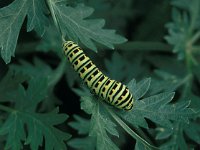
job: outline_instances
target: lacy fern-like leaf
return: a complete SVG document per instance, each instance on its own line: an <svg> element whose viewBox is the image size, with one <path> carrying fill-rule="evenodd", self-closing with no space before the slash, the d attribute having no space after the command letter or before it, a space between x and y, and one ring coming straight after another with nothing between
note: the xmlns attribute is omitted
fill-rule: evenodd
<svg viewBox="0 0 200 150"><path fill-rule="evenodd" d="M81 106L83 110L92 115L91 121L90 124L90 130L89 134L90 136L95 138L96 142L96 148L99 150L103 149L108 150L118 150L118 148L113 142L110 138L107 133L111 134L111 135L119 137L118 131L115 129L116 125L115 124L110 118L108 115L107 111L105 111L105 107L104 109L99 102L94 102L96 101L92 100L92 97L84 97L83 96Z"/></svg>
<svg viewBox="0 0 200 150"><path fill-rule="evenodd" d="M23 23L26 16L28 16L28 20L27 31L31 31L31 30L35 29L39 35L43 35L45 30L45 25L49 22L44 14L44 11L47 11L45 6L44 1L38 0L15 0L15 1L6 7L0 9L0 23L1 21L0 28L0 45L1 55L5 62L9 63L11 59L11 56L14 56L14 54L17 42L18 37L22 24Z"/></svg>
<svg viewBox="0 0 200 150"><path fill-rule="evenodd" d="M168 104L172 99L174 97L174 93L172 92L167 92L152 96L139 100L137 99L143 96L146 92L148 88L149 82L148 82L144 80L136 84L134 80L133 82L128 84L131 91L132 91L136 98L133 109L131 113L122 113L122 117L126 119L129 122L135 125L138 125L147 128L147 124L145 120L146 117L154 122L164 126L172 127L171 121L169 120L177 121L181 121L187 123L188 123L188 118L192 117L195 113L192 109L188 108L188 107L190 103L189 101L177 103L175 104Z"/></svg>
<svg viewBox="0 0 200 150"><path fill-rule="evenodd" d="M69 146L70 146L77 149L84 150L94 150L96 146L95 147L96 142L94 137L90 136L88 136L90 129L90 120L88 120L77 115L74 115L75 121L69 123L69 124L72 128L76 129L81 136L87 136L83 138L76 138L72 139L68 142Z"/></svg>
<svg viewBox="0 0 200 150"><path fill-rule="evenodd" d="M126 41L127 40L119 35L115 34L115 30L102 29L106 22L102 19L85 19L87 18L92 14L94 10L92 8L84 6L85 5L80 4L75 7L73 7L67 6L62 3L55 3L51 5L53 6L53 8L55 11L55 15L57 18L62 32L67 35L69 39L78 42L78 39L85 45L89 48L90 48L96 51L96 47L92 40L93 40L106 46L110 48L114 48L113 44L118 44L122 43Z"/></svg>
<svg viewBox="0 0 200 150"><path fill-rule="evenodd" d="M63 142L69 139L69 134L63 132L54 127L54 126L64 122L67 118L67 115L63 114L58 114L58 108L48 113L37 113L36 110L38 103L45 99L47 92L47 83L46 79L42 78L33 78L29 83L27 90L25 90L23 86L19 86L17 90L12 92L7 96L11 99L14 104L15 102L15 108L9 108L8 106L6 110L9 110L10 114L6 120L0 128L0 135L6 135L7 139L6 140L6 144L5 149L19 150L22 149L23 144L29 144L32 150L36 150L42 145L44 140L46 150L66 150L66 144ZM27 138L25 133L27 128ZM0 108L6 107L0 106ZM25 128L26 125L26 130Z"/></svg>
<svg viewBox="0 0 200 150"><path fill-rule="evenodd" d="M161 128L163 127L157 128L157 132L158 131L156 138L158 140L167 140L167 142L163 143L161 146L162 149L186 149L184 150L188 149L187 143L186 143L185 139L185 135L192 140L198 144L200 143L200 128L198 124L194 122L190 122L189 124L185 124L180 122L177 122L173 124L174 128Z"/></svg>

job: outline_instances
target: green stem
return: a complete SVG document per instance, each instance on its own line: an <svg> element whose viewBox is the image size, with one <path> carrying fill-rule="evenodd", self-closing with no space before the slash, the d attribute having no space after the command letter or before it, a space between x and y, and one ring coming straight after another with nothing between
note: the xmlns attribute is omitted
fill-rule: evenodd
<svg viewBox="0 0 200 150"><path fill-rule="evenodd" d="M144 41L130 41L128 42L127 42L123 44L116 45L116 48L121 50L128 51L139 51L146 52L155 51L168 52L173 48L170 45L159 42L148 41L142 42ZM151 50L150 48L151 46Z"/></svg>
<svg viewBox="0 0 200 150"><path fill-rule="evenodd" d="M17 111L11 108L0 104L0 110L11 113L14 111Z"/></svg>
<svg viewBox="0 0 200 150"><path fill-rule="evenodd" d="M62 37L63 42L65 42L64 35L65 34L63 34L58 22L55 11L54 10L52 3L53 3L51 0L47 0L47 3L49 7L52 17L53 20L56 27L60 33Z"/></svg>
<svg viewBox="0 0 200 150"><path fill-rule="evenodd" d="M157 149L155 150L160 149L150 144L142 138L130 128L128 127L130 126L128 126L114 113L108 109L108 110L111 115L120 126L131 136L135 139L138 140L145 145L151 149Z"/></svg>
<svg viewBox="0 0 200 150"><path fill-rule="evenodd" d="M199 31L197 32L196 32L189 42L192 46L200 37L200 31Z"/></svg>
<svg viewBox="0 0 200 150"><path fill-rule="evenodd" d="M54 72L52 76L52 78L49 83L48 85L51 86L53 86L59 81L63 74L65 69L66 63L65 59L62 59L62 60L59 65Z"/></svg>

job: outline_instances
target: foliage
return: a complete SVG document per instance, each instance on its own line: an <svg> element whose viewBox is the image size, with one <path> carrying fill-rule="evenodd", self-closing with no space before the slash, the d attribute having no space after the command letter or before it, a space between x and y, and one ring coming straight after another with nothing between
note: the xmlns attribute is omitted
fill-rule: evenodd
<svg viewBox="0 0 200 150"><path fill-rule="evenodd" d="M200 0L177 0L163 1L155 0L151 1L145 0L107 1L101 0L97 1L89 0L14 0L14 1L0 1L0 48L2 60L0 66L0 149L10 150L30 149L35 150L39 149L54 150L78 149L83 150L108 150L131 149L139 150L148 149L167 149L182 150L199 148L200 140L199 116L200 104L200 55L199 39L200 35L200 12ZM72 40L78 43L104 73L111 78L126 84L134 97L134 108L130 111L120 110L109 105L93 94L89 90L78 77L62 53L62 44L64 40ZM116 52L108 51L115 48Z"/></svg>
<svg viewBox="0 0 200 150"><path fill-rule="evenodd" d="M50 112L42 113L36 112L37 105L46 97L47 91L47 82L45 78L35 78L29 81L27 90L19 83L17 88L12 91L8 94L6 92L6 96L10 99L7 101L13 103L13 107L11 108L1 105L0 106L2 110L9 112L9 114L0 129L0 135L6 135L6 142L5 149L12 149L14 150L22 148L22 140L24 145L30 144L31 149L35 150L39 148L43 141L43 137L45 140L45 149L66 149L66 145L63 141L68 139L70 137L69 134L63 132L55 128L54 126L63 122L67 119L67 114L58 114L59 110L55 109ZM28 133L26 136L25 124L27 128ZM8 80L10 80L8 75Z"/></svg>

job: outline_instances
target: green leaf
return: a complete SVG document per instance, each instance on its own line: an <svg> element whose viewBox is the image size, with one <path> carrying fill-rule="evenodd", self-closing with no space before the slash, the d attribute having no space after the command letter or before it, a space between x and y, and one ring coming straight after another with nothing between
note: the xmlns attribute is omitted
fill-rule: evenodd
<svg viewBox="0 0 200 150"><path fill-rule="evenodd" d="M10 93L11 92L15 90L16 90L16 89L19 85L20 84L29 78L27 77L29 76L25 76L24 74L14 72L9 70L4 77L0 82L0 102L10 101L10 98L9 100L8 96Z"/></svg>
<svg viewBox="0 0 200 150"><path fill-rule="evenodd" d="M59 81L62 76L64 72L66 62L64 60L60 62L60 63L57 68L56 67L53 71L52 69L49 65L42 60L38 58L34 58L33 60L33 64L23 60L20 61L20 64L14 64L10 66L11 69L20 74L22 73L26 75L31 79L36 77L40 78L39 77L43 78L44 76L46 79L47 85L44 89L48 90L48 96L46 96L44 101L42 102L41 107L40 107L42 111L47 110L45 109L50 110L53 108L54 108L55 104L62 104L54 94L53 91L55 84Z"/></svg>
<svg viewBox="0 0 200 150"><path fill-rule="evenodd" d="M186 45L188 40L189 40L188 29L189 31L189 25L188 16L185 12L182 16L181 12L174 8L172 14L172 18L174 22L170 23L169 22L166 26L168 29L169 35L165 37L168 43L174 46L173 51L173 52L178 53L178 57L179 59L183 59L185 56Z"/></svg>
<svg viewBox="0 0 200 150"><path fill-rule="evenodd" d="M160 148L171 149L188 149L188 145L185 140L185 136L192 140L198 144L200 143L200 129L199 125L195 122L192 122L191 120L190 124L186 124L179 122L175 122L172 129L166 128L160 128L156 130L159 131L156 137L160 140L165 140L166 142L160 146L162 147Z"/></svg>
<svg viewBox="0 0 200 150"><path fill-rule="evenodd" d="M93 8L88 7L81 4L77 5L75 8L68 6L67 6L63 4L55 3L51 5L53 6L53 8L55 11L55 16L56 16L62 31L64 35L66 34L70 40L72 40L78 43L78 39L87 47L96 51L96 47L93 41L95 41L113 49L114 48L113 44L118 44L122 43L126 41L126 39L116 34L115 35L115 30L102 29L106 22L102 19L85 19L87 18L94 12Z"/></svg>
<svg viewBox="0 0 200 150"><path fill-rule="evenodd" d="M200 128L199 124L195 122L191 122L190 124L186 125L186 127L184 129L185 134L192 140L199 144L200 144Z"/></svg>
<svg viewBox="0 0 200 150"><path fill-rule="evenodd" d="M76 138L72 139L68 142L69 146L70 146L76 149L85 150L94 150L96 146L95 147L96 142L95 138L91 136L87 136L83 138ZM75 121L69 122L69 125L73 128L77 130L79 135L88 135L90 130L90 120L88 120L77 115L74 115Z"/></svg>
<svg viewBox="0 0 200 150"><path fill-rule="evenodd" d="M113 53L112 57L110 61L109 60L105 60L105 64L106 68L109 72L109 76L114 79L120 81L122 81L125 77L126 73L127 75L129 71L127 67L126 68L127 62L122 56L121 56L117 53Z"/></svg>
<svg viewBox="0 0 200 150"><path fill-rule="evenodd" d="M90 130L89 134L90 136L95 138L96 140L96 148L99 150L103 149L108 150L117 150L119 149L113 142L110 138L107 133L111 134L111 135L119 137L119 135L116 129L115 128L116 126L110 118L107 111L105 109L102 105L100 101L96 101L90 97L83 97L82 99L81 108L88 113L92 115L90 125Z"/></svg>
<svg viewBox="0 0 200 150"><path fill-rule="evenodd" d="M13 112L7 119L6 121L0 129L0 135L5 135L5 134L9 135L7 137L5 149L19 150L23 148L22 147L21 141L24 140L25 140L25 131L23 125L24 127L22 119L18 116L17 112Z"/></svg>
<svg viewBox="0 0 200 150"><path fill-rule="evenodd" d="M50 27L49 25L47 29L46 27L46 31L43 37L38 45L37 45L36 49L39 51L46 52L46 53L50 51L56 52L60 58L63 58L63 54L61 52L62 46L62 42L60 34L59 34L52 22L51 21Z"/></svg>
<svg viewBox="0 0 200 150"><path fill-rule="evenodd" d="M89 120L83 118L77 115L72 116L74 117L76 121L70 122L69 123L70 126L78 131L78 134L88 134L89 132L90 127L90 123Z"/></svg>
<svg viewBox="0 0 200 150"><path fill-rule="evenodd" d="M144 96L149 89L151 80L150 78L147 78L140 81L140 82L136 84L136 81L134 79L129 82L128 86L131 92L134 96L135 100L137 100Z"/></svg>
<svg viewBox="0 0 200 150"><path fill-rule="evenodd" d="M7 139L6 140L6 149L10 149L17 150L22 149L22 141L24 145L25 144L30 145L31 149L36 150L45 142L45 150L66 150L66 144L63 142L69 139L69 134L65 133L54 127L54 126L62 123L66 120L68 116L64 114L58 114L59 110L55 108L53 111L46 113L36 113L36 109L38 105L42 100L46 98L47 92L47 84L46 79L39 77L41 78L32 78L29 83L27 90L21 85L14 91L10 94L10 98L12 99L14 104L14 108L10 108L5 106L0 105L0 108L5 108L1 110L5 110L11 113L6 120L0 128L0 135L6 135ZM25 132L28 132L27 138Z"/></svg>
<svg viewBox="0 0 200 150"><path fill-rule="evenodd" d="M172 92L167 92L165 93L161 93L157 95L151 96L140 100L136 100L134 103L133 110L132 108L131 113L121 112L120 113L121 116L126 120L132 124L136 126L141 126L147 128L148 128L145 118L147 118L154 122L163 126L166 126L172 128L171 120L176 121L181 121L187 123L189 122L188 118L192 117L195 113L195 111L189 108L188 107L190 103L191 102L181 102L174 104L168 104L172 99L174 97L174 93ZM141 89L141 91L137 93L142 93L143 90L144 94L147 90L143 87L145 87L144 84L139 84L138 83L139 87L133 80L129 85L130 90L133 91L137 89ZM150 83L145 82L149 84ZM142 82L145 83L144 81Z"/></svg>
<svg viewBox="0 0 200 150"><path fill-rule="evenodd" d="M179 149L183 150L187 150L188 148L188 146L184 138L183 133L183 129L186 124L181 123L179 122L175 122L172 129L167 129L165 134L167 134L166 138L168 138L167 142L166 142L160 146L160 149L168 150L169 149L179 150ZM170 138L167 137L170 135ZM163 136L162 138L164 138Z"/></svg>
<svg viewBox="0 0 200 150"><path fill-rule="evenodd" d="M45 149L48 150L65 150L66 148L66 144L63 142L69 139L70 135L61 131L54 127L54 125L56 125L62 123L67 119L67 115L65 114L58 114L58 109L55 109L54 111L44 114L34 114L29 117L30 116L24 116L27 122L26 123L28 127L28 132L29 130L28 136L26 142L26 144L30 144L31 148L37 150L39 145L41 145L44 137L45 140Z"/></svg>
<svg viewBox="0 0 200 150"><path fill-rule="evenodd" d="M159 131L157 135L156 134L156 139L161 139L159 140L165 139L172 135L173 131L172 129L168 128L162 128L160 127L155 130Z"/></svg>
<svg viewBox="0 0 200 150"><path fill-rule="evenodd" d="M0 45L1 55L5 63L9 63L11 59L11 56L14 56L14 54L21 26L24 21L25 17L28 16L28 20L27 31L32 31L30 30L35 29L39 35L43 35L45 30L45 25L49 22L43 12L47 10L46 9L44 1L38 0L16 0L9 5L5 7L0 9L0 23L1 21L0 28Z"/></svg>
<svg viewBox="0 0 200 150"><path fill-rule="evenodd" d="M15 108L17 109L24 110L35 111L36 108L38 103L40 102L46 97L47 93L47 82L45 78L35 78L31 80L30 79L29 85L26 91L22 85L18 85L20 86L16 89L17 90L12 92L7 95L12 101L16 103L16 104Z"/></svg>
<svg viewBox="0 0 200 150"><path fill-rule="evenodd" d="M169 35L165 37L168 43L174 46L173 51L177 53L179 59L182 59L186 57L188 60L190 56L191 61L193 61L194 65L196 62L191 53L188 53L189 50L191 52L193 48L195 43L199 40L199 34L198 30L200 29L200 24L199 20L200 18L199 14L200 10L200 2L197 0L181 0L183 1L177 0L175 0L171 3L175 6L173 10L172 15L173 22L167 24L166 26L168 29ZM180 10L179 11L176 7L180 8Z"/></svg>
<svg viewBox="0 0 200 150"><path fill-rule="evenodd" d="M30 63L26 61L22 60L20 60L20 65L14 64L11 65L11 69L16 71L17 72L22 73L29 76L29 77L34 78L35 76L39 77L39 76L43 77L45 76L49 79L51 74L52 74L53 71L52 70L50 66L40 59L38 58L34 58L33 63L33 64Z"/></svg>
<svg viewBox="0 0 200 150"><path fill-rule="evenodd" d="M94 138L89 136L88 137L82 138L77 138L73 139L68 142L68 145L76 149L81 150L95 150L95 142L96 142Z"/></svg>
<svg viewBox="0 0 200 150"><path fill-rule="evenodd" d="M17 110L12 112L4 124L0 129L0 135L7 135L6 145L5 148L8 149L10 148L14 150L20 150L22 147L21 140L25 141L25 144L30 144L32 150L37 150L40 145L42 145L43 139L44 137L45 143L45 149L48 150L54 150L52 149L59 150L65 150L66 148L66 144L62 141L70 139L69 138L69 134L62 132L54 127L54 125L60 124L66 120L67 116L63 114L56 114L58 113L58 109L49 113L43 114L33 113L29 112L17 111ZM25 130L24 126L26 125L28 130L28 135L26 139L25 135Z"/></svg>

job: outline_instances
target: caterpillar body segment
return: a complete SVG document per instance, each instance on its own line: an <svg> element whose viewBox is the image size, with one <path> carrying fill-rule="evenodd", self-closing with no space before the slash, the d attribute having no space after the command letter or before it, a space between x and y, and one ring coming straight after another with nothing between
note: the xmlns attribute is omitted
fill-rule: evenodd
<svg viewBox="0 0 200 150"><path fill-rule="evenodd" d="M94 93L103 99L110 104L118 108L126 110L131 110L133 106L133 102L134 100L132 95L127 87L121 83L117 81L111 79L103 74L90 59L90 58L86 56L82 49L75 43L72 41L66 41L63 45L63 50L65 55L69 61L72 65L74 69L78 73L80 77Z"/></svg>

